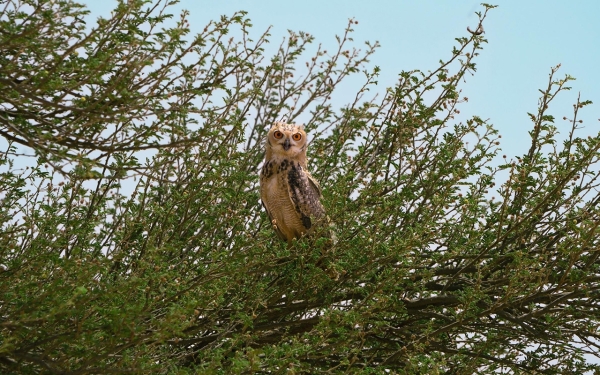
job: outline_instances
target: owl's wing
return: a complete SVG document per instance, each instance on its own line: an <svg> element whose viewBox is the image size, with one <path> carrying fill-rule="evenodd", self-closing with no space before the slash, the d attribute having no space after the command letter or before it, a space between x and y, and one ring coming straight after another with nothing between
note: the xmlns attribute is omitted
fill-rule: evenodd
<svg viewBox="0 0 600 375"><path fill-rule="evenodd" d="M310 230L314 223L313 220L318 220L325 216L324 208L320 202L321 192L318 182L312 177L308 171L302 169L300 173L304 175L307 178L297 178L297 184L290 183L290 199L296 209L300 215L300 219L305 229Z"/></svg>
<svg viewBox="0 0 600 375"><path fill-rule="evenodd" d="M313 216L315 216L320 220L321 224L329 228L321 234L327 235L330 239L332 245L337 243L337 237L335 229L335 226L328 216L326 215L323 207L319 199L322 195L320 185L316 179L307 171L306 172L312 194L316 195L316 204L312 206L311 212Z"/></svg>
<svg viewBox="0 0 600 375"><path fill-rule="evenodd" d="M266 203L265 204L265 200L262 199L262 195L261 197L261 201L262 205L267 213L267 214L269 218L269 223L274 229L278 237L282 240L288 240L277 226L273 226L272 221L273 223L273 218Z"/></svg>

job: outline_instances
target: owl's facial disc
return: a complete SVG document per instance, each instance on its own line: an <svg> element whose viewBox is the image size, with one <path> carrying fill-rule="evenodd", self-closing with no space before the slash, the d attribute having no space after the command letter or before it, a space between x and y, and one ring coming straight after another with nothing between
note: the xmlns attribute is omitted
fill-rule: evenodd
<svg viewBox="0 0 600 375"><path fill-rule="evenodd" d="M289 150L291 146L289 138L286 138L282 146L285 151L288 151Z"/></svg>

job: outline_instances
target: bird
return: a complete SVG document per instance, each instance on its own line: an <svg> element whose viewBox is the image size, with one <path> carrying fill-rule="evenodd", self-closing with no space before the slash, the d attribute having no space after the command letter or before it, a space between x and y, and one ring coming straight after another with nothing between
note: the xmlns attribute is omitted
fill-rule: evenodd
<svg viewBox="0 0 600 375"><path fill-rule="evenodd" d="M315 227L327 217L323 206L320 200L322 195L320 186L316 179L309 173L307 166L307 136L303 125L291 124L283 122L275 122L267 134L265 145L265 158L260 174L260 197L264 208L278 237L291 245L293 240L313 233Z"/></svg>

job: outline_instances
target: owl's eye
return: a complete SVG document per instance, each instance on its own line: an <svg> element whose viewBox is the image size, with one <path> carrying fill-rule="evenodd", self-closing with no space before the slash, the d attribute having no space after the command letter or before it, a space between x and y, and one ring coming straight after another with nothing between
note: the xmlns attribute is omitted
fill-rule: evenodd
<svg viewBox="0 0 600 375"><path fill-rule="evenodd" d="M292 135L292 139L295 141L300 141L302 139L302 135L300 133L296 133Z"/></svg>
<svg viewBox="0 0 600 375"><path fill-rule="evenodd" d="M283 138L283 133L279 131L275 131L273 134L273 135L275 139L279 139Z"/></svg>

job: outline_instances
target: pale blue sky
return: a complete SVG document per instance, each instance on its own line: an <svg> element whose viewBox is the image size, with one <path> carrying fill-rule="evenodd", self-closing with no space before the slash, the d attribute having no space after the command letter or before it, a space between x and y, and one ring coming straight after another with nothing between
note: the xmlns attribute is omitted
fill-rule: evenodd
<svg viewBox="0 0 600 375"><path fill-rule="evenodd" d="M545 87L551 66L562 64L558 77L570 74L578 79L571 84L573 90L560 96L550 112L558 119L571 115L573 103L580 91L583 99L592 100L595 104L585 109L580 116L584 120L585 134L596 134L600 128L600 20L600 1L516 0L504 0L491 3L500 6L490 12L485 24L486 37L489 41L477 62L478 72L463 85L463 93L471 99L460 108L465 116L476 115L489 120L503 135L501 147L508 156L526 153L529 142L527 132L531 126L526 112L535 112L539 95L538 89ZM483 9L478 1L423 0L417 1L307 0L301 1L247 0L210 1L206 0L183 0L174 10L185 8L191 12L190 21L193 31L201 31L209 20L241 10L246 10L254 26L252 35L257 38L268 26L273 25L271 41L275 48L288 30L305 31L316 36L316 41L333 48L336 34L341 34L349 18L354 17L360 22L355 27L354 39L357 46L362 46L362 41L380 41L381 47L370 61L382 69L379 81L380 91L394 84L400 71L414 69L426 70L435 68L440 59L449 57L456 37L467 36L466 26L477 27L477 17L474 12ZM94 14L106 14L115 4L114 0L101 1L86 0ZM569 124L559 119L556 125L566 133ZM348 98L340 103L352 100L353 92L348 92Z"/></svg>

